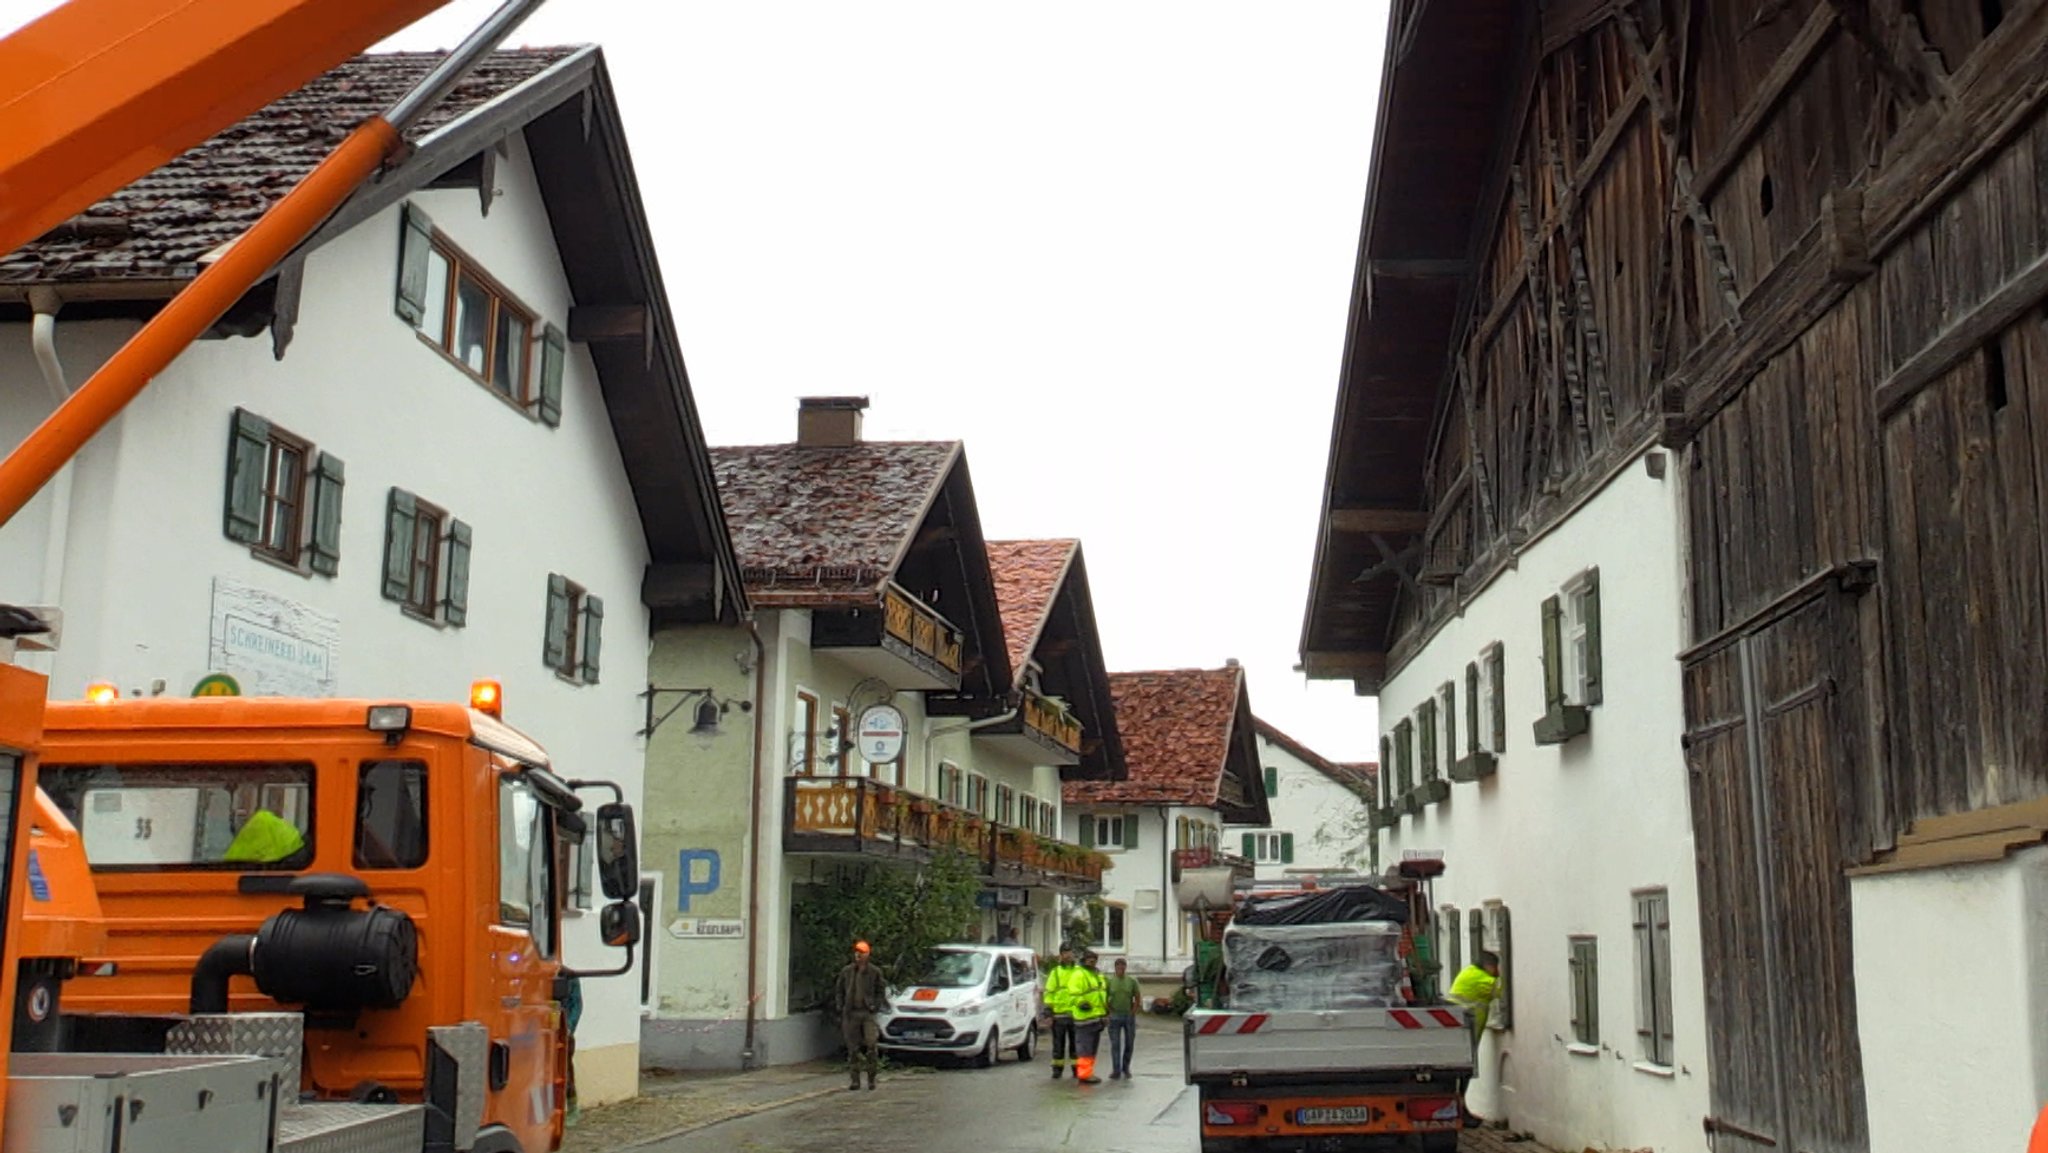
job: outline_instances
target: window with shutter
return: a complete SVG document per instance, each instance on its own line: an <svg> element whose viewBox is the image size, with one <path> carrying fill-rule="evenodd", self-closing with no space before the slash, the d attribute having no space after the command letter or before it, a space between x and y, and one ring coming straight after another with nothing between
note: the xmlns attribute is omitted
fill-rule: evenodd
<svg viewBox="0 0 2048 1153"><path fill-rule="evenodd" d="M468 524L458 519L451 519L448 526L447 539L447 574L442 602L443 617L448 624L458 626L466 625L466 620L472 537L472 530Z"/></svg>
<svg viewBox="0 0 2048 1153"><path fill-rule="evenodd" d="M1273 766L1265 766L1263 771L1265 794L1270 798L1277 795L1278 769Z"/></svg>
<svg viewBox="0 0 2048 1153"><path fill-rule="evenodd" d="M1259 859L1258 851L1259 847L1257 834L1244 832L1241 836L1241 855L1248 859L1255 861Z"/></svg>
<svg viewBox="0 0 2048 1153"><path fill-rule="evenodd" d="M340 517L343 468L340 459L317 451L310 442L246 410L236 409L232 415L227 460L223 528L228 539L248 545L253 555L286 568L332 576L338 571Z"/></svg>
<svg viewBox="0 0 2048 1153"><path fill-rule="evenodd" d="M1439 690L1438 705L1443 724L1443 754L1446 764L1456 760L1460 755L1458 741L1457 692L1455 682L1446 682Z"/></svg>
<svg viewBox="0 0 2048 1153"><path fill-rule="evenodd" d="M1504 753L1507 730L1506 721L1505 670L1504 647L1497 643L1488 648L1484 657L1489 704L1486 713L1490 730L1492 752L1498 755Z"/></svg>
<svg viewBox="0 0 2048 1153"><path fill-rule="evenodd" d="M1413 723L1405 718L1395 728L1395 745L1397 793L1404 798L1415 789Z"/></svg>
<svg viewBox="0 0 2048 1153"><path fill-rule="evenodd" d="M600 664L603 612L602 598L586 594L583 598L583 612L581 654L581 680L586 684L598 684L600 679ZM842 718L841 735L845 737L845 725ZM843 741L842 748L851 746L851 741Z"/></svg>
<svg viewBox="0 0 2048 1153"><path fill-rule="evenodd" d="M1570 938L1571 1020L1575 1045L1582 1050L1598 1051L1600 1040L1598 1004L1597 939L1590 936L1575 936Z"/></svg>
<svg viewBox="0 0 2048 1153"><path fill-rule="evenodd" d="M1480 690L1480 675L1477 661L1467 664L1465 675L1466 703L1466 753L1473 754L1482 751L1484 739L1481 733L1482 716Z"/></svg>
<svg viewBox="0 0 2048 1153"><path fill-rule="evenodd" d="M395 312L416 330L422 340L487 389L552 426L560 423L561 369L566 358L566 339L552 324L543 329L537 316L434 227L418 206L407 204L404 210ZM542 363L537 373L532 364L535 343L540 343Z"/></svg>
<svg viewBox="0 0 2048 1153"><path fill-rule="evenodd" d="M1670 982L1670 925L1667 893L1661 889L1635 893L1635 917L1634 924L1637 1000L1637 1031L1640 1059L1650 1065L1669 1068L1673 1063L1672 1041L1674 1036Z"/></svg>
<svg viewBox="0 0 2048 1153"><path fill-rule="evenodd" d="M538 414L543 423L552 428L560 425L563 382L566 360L566 341L561 331L550 323L543 331Z"/></svg>
<svg viewBox="0 0 2048 1153"><path fill-rule="evenodd" d="M581 592L565 577L559 574L550 574L547 581L547 594L544 623L544 665L565 676L573 667L571 663L576 625L576 595Z"/></svg>
<svg viewBox="0 0 2048 1153"><path fill-rule="evenodd" d="M1541 607L1542 660L1544 683L1545 713L1533 726L1534 741L1541 746L1561 744L1590 730L1590 716L1585 705L1572 698L1581 694L1579 677L1585 638L1574 607L1569 615L1566 607L1580 604L1577 594L1569 591L1562 595L1545 598Z"/></svg>
<svg viewBox="0 0 2048 1153"><path fill-rule="evenodd" d="M1139 845L1139 823L1136 814L1127 814L1121 821L1121 832L1120 843L1124 849L1136 849Z"/></svg>
<svg viewBox="0 0 2048 1153"><path fill-rule="evenodd" d="M330 453L320 452L314 461L313 530L308 554L310 569L322 575L333 576L338 574L344 469L344 461Z"/></svg>
<svg viewBox="0 0 2048 1153"><path fill-rule="evenodd" d="M1447 953L1445 970L1453 979L1464 967L1461 925L1462 915L1458 908L1447 906L1441 912L1442 924L1440 928L1440 935Z"/></svg>
<svg viewBox="0 0 2048 1153"><path fill-rule="evenodd" d="M404 490L392 487L388 498L382 592L386 599L404 602L411 582L411 562L416 497Z"/></svg>
<svg viewBox="0 0 2048 1153"><path fill-rule="evenodd" d="M1279 859L1282 864L1291 864L1294 860L1294 835L1290 832L1284 832L1279 835Z"/></svg>
<svg viewBox="0 0 2048 1153"><path fill-rule="evenodd" d="M1431 700L1423 703L1418 709L1415 720L1415 726L1419 736L1420 781L1425 783L1436 779L1439 774L1437 759L1437 744L1439 732L1436 701Z"/></svg>
<svg viewBox="0 0 2048 1153"><path fill-rule="evenodd" d="M814 775L816 770L817 735L816 728L819 715L819 699L808 691L797 689L794 700L790 749L791 773L798 775ZM550 578L550 622L555 611L555 578ZM549 636L554 635L552 622Z"/></svg>
<svg viewBox="0 0 2048 1153"><path fill-rule="evenodd" d="M1091 814L1083 813L1078 820L1080 844L1084 848L1093 849L1096 844L1096 833L1097 829L1096 818Z"/></svg>

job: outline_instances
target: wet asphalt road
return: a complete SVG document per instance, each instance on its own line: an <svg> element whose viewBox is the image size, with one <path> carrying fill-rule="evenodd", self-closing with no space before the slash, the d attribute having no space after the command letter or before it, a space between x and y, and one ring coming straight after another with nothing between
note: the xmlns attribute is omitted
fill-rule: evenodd
<svg viewBox="0 0 2048 1153"><path fill-rule="evenodd" d="M1107 1081L1108 1060L1100 1061L1101 1085L1081 1086L1068 1079L1053 1082L1042 1047L1032 1064L1019 1064L1011 1054L991 1070L945 1066L885 1073L876 1091L842 1092L758 1115L718 1124L643 1148L649 1153L1022 1153L1069 1149L1100 1153L1193 1153L1198 1147L1192 1091L1182 1084L1180 1038L1177 1023L1142 1029L1136 1044L1132 1080Z"/></svg>

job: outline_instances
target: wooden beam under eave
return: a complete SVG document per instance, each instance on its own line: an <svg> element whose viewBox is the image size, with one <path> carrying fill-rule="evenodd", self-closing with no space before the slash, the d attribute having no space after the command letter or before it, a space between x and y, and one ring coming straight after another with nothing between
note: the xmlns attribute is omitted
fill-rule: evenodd
<svg viewBox="0 0 2048 1153"><path fill-rule="evenodd" d="M581 343L615 340L642 340L647 332L648 308L641 304L573 306L569 311L567 337L572 342Z"/></svg>
<svg viewBox="0 0 2048 1153"><path fill-rule="evenodd" d="M1352 680L1356 682L1369 682L1376 685L1384 679L1387 661L1386 653L1366 651L1325 651L1311 650L1303 653L1302 672L1310 680Z"/></svg>
<svg viewBox="0 0 2048 1153"><path fill-rule="evenodd" d="M1356 534L1379 533L1419 533L1427 530L1429 518L1425 511L1377 508L1334 508L1329 511L1326 524L1331 532Z"/></svg>
<svg viewBox="0 0 2048 1153"><path fill-rule="evenodd" d="M1463 279L1471 268L1469 262L1463 258L1439 259L1410 259L1389 258L1370 260L1369 268L1372 276L1381 279Z"/></svg>
<svg viewBox="0 0 2048 1153"><path fill-rule="evenodd" d="M655 563L647 566L643 576L642 603L650 609L686 609L718 606L722 600L722 584L716 564L705 562L691 563Z"/></svg>

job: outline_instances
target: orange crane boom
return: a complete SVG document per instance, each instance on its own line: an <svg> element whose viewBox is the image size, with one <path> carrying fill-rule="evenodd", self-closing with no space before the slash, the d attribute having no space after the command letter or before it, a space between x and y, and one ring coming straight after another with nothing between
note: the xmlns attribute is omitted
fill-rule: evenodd
<svg viewBox="0 0 2048 1153"><path fill-rule="evenodd" d="M12 251L233 123L447 2L435 0L71 0L0 41L0 253Z"/></svg>

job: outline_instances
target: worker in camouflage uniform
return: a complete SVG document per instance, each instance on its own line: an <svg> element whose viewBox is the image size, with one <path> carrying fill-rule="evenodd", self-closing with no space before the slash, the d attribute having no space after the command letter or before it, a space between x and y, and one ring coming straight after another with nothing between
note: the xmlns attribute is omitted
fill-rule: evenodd
<svg viewBox="0 0 2048 1153"><path fill-rule="evenodd" d="M836 981L834 1002L840 1014L842 1036L848 1054L849 1090L861 1088L861 1073L865 1071L867 1089L875 1090L879 1063L879 1028L875 1015L887 1008L887 982L880 970L870 963L870 945L864 939L854 942L852 960L840 972Z"/></svg>

